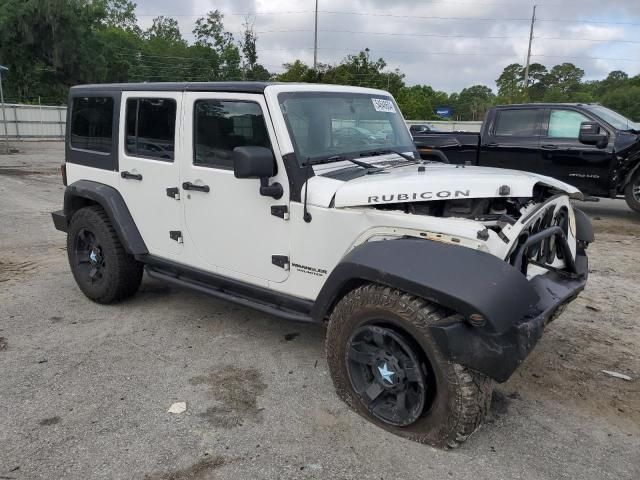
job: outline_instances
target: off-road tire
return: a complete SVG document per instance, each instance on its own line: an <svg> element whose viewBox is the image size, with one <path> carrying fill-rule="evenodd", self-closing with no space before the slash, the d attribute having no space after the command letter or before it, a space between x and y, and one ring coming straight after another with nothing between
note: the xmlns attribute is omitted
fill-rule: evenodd
<svg viewBox="0 0 640 480"><path fill-rule="evenodd" d="M637 189L640 188L640 171L634 175L629 183L625 188L625 199L629 207L633 210L640 213L640 193L637 193ZM634 189L636 189L636 194L634 194Z"/></svg>
<svg viewBox="0 0 640 480"><path fill-rule="evenodd" d="M374 284L367 284L352 291L340 300L334 309L329 320L326 343L327 357L331 376L338 396L359 414L375 424L393 433L411 440L442 448L454 448L467 439L479 427L489 410L491 400L492 380L445 358L429 333L428 326L440 321L451 313L434 304L397 290ZM435 390L430 405L426 405L422 414L415 422L407 426L400 427L381 421L370 413L355 391L349 377L346 357L348 340L355 329L367 324L383 325L402 333L416 342L435 382Z"/></svg>
<svg viewBox="0 0 640 480"><path fill-rule="evenodd" d="M109 218L102 207L95 205L79 209L71 218L67 236L67 249L70 267L77 283L82 292L90 299L98 303L105 304L113 303L131 296L136 293L140 285L143 273L143 265L126 252ZM93 282L86 274L82 274L78 265L78 255L75 249L77 235L83 230L92 232L100 245L100 251L105 263L100 282Z"/></svg>

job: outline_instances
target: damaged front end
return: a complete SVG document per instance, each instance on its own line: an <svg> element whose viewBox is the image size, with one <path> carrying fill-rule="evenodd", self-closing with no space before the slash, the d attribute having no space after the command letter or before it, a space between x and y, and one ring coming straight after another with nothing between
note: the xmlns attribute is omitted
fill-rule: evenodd
<svg viewBox="0 0 640 480"><path fill-rule="evenodd" d="M568 193L539 183L529 197L503 197L437 200L421 202L406 202L365 207L397 218L402 213L405 219L418 217L424 220L423 231L394 229L403 238L421 238L464 248L449 251L450 259L438 273L440 278L451 274L450 266L454 256L461 257L460 250L475 250L478 255L489 254L495 258L492 269L480 268L472 254L458 273L460 288L456 295L463 298L470 297L471 307L465 312L450 306L456 312L445 322L429 327L442 352L454 361L484 374L499 382L506 381L534 347L547 324L558 316L569 303L584 289L588 274L587 247L594 239L590 220L579 210L573 209ZM505 288L501 279L506 275L515 280L518 276L526 281L517 281L517 287ZM440 269L439 264L425 259L423 268ZM380 231L374 241L384 238ZM498 315L501 304L505 310ZM483 270L479 276L475 270ZM513 307L514 299L518 307Z"/></svg>

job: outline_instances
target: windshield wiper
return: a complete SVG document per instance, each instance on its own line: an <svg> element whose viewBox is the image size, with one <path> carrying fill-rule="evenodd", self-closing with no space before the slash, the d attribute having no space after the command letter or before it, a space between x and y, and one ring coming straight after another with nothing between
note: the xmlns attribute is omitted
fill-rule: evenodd
<svg viewBox="0 0 640 480"><path fill-rule="evenodd" d="M342 161L348 161L367 170L367 173L374 173L382 170L381 168L346 156L340 155L335 155L323 159L313 160L309 160L303 164L303 166L312 165L331 163Z"/></svg>
<svg viewBox="0 0 640 480"><path fill-rule="evenodd" d="M395 150L389 149L379 149L381 150L376 150L359 153L361 157L376 156L388 154L396 154L404 159L408 161L414 162L418 162L421 160Z"/></svg>

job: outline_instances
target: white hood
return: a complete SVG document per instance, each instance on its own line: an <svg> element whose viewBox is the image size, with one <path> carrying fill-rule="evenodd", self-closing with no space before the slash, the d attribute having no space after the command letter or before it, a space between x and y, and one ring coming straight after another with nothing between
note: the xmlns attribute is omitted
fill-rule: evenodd
<svg viewBox="0 0 640 480"><path fill-rule="evenodd" d="M333 168L315 168L316 176L309 179L308 203L328 208L333 198L335 207L342 207L452 199L507 197L532 197L535 185L543 184L565 192L572 198L582 198L580 191L574 187L553 178L533 173L496 168L453 165L432 162L424 165L413 165L391 169L384 173L364 175L355 179L344 181L320 176L329 171L336 171L337 164L330 165ZM352 165L340 164L340 169Z"/></svg>

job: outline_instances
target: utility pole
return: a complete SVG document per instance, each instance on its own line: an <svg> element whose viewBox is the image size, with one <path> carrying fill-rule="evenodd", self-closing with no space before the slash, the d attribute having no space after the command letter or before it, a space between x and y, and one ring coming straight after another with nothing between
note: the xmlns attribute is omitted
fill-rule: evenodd
<svg viewBox="0 0 640 480"><path fill-rule="evenodd" d="M537 5L533 5L533 13L531 22L529 43L528 50L527 58L524 77L525 84L524 88L528 100L529 69L530 67L530 60L531 56L532 46L534 31L534 26L536 18L536 11Z"/></svg>
<svg viewBox="0 0 640 480"><path fill-rule="evenodd" d="M2 85L2 76L3 72L8 71L7 67L0 65L0 103L2 112L2 116L4 129L5 142L6 154L10 154L10 148L9 146L8 135L6 117L4 99Z"/></svg>
<svg viewBox="0 0 640 480"><path fill-rule="evenodd" d="M316 0L315 3L315 18L314 39L314 55L313 68L315 72L317 68L317 54L318 32L318 0Z"/></svg>

